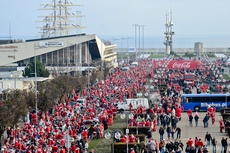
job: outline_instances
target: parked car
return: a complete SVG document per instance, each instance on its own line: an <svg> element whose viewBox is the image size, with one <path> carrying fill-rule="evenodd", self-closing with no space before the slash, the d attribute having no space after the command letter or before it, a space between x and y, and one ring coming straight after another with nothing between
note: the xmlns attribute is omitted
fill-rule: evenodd
<svg viewBox="0 0 230 153"><path fill-rule="evenodd" d="M94 127L100 123L98 120L84 120L81 125L81 127L85 128L85 127L89 128L92 124Z"/></svg>
<svg viewBox="0 0 230 153"><path fill-rule="evenodd" d="M78 99L75 101L71 101L70 104L72 107L77 104L82 107L85 107L86 105L86 99Z"/></svg>

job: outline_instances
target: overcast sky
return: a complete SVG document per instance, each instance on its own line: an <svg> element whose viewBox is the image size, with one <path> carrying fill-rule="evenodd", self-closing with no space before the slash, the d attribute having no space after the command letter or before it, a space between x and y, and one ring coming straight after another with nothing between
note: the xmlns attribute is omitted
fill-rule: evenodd
<svg viewBox="0 0 230 153"><path fill-rule="evenodd" d="M173 14L172 18L174 23L173 30L175 33L175 38L184 37L202 37L217 36L215 37L224 36L228 37L230 34L230 0L70 0L71 2L84 5L76 8L85 16L81 20L81 25L88 27L79 31L88 34L95 34L101 37L134 37L135 32L133 24L145 25L144 30L144 35L147 37L164 37L166 14L171 8ZM1 21L0 28L0 37L9 36L16 37L37 38L39 34L39 29L37 28L39 25L38 20L43 20L37 16L48 12L37 9L42 8L41 4L51 3L51 0L0 0L0 17Z"/></svg>

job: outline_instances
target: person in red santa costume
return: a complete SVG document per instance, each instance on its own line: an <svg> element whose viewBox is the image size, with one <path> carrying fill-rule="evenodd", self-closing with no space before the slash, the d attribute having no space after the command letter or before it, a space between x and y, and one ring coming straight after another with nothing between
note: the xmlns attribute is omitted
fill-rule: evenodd
<svg viewBox="0 0 230 153"><path fill-rule="evenodd" d="M132 133L129 137L129 142L131 142L132 143L137 141L137 139Z"/></svg>
<svg viewBox="0 0 230 153"><path fill-rule="evenodd" d="M219 124L220 133L223 133L223 130L225 126L224 127L224 122L225 121L221 120L220 119Z"/></svg>
<svg viewBox="0 0 230 153"><path fill-rule="evenodd" d="M180 107L177 107L176 110L176 117L180 119L178 120L181 120L181 117L182 113L181 115L182 111Z"/></svg>
<svg viewBox="0 0 230 153"><path fill-rule="evenodd" d="M192 110L190 109L188 109L187 112L188 118L191 114L192 116Z"/></svg>
<svg viewBox="0 0 230 153"><path fill-rule="evenodd" d="M210 118L211 116L211 115L213 112L213 107L212 107L209 105L207 109L207 113Z"/></svg>
<svg viewBox="0 0 230 153"><path fill-rule="evenodd" d="M153 122L153 131L156 131L157 130L156 126L157 128L157 117L154 117Z"/></svg>
<svg viewBox="0 0 230 153"><path fill-rule="evenodd" d="M189 138L188 143L187 141L188 146L192 147L193 146L193 142L192 138Z"/></svg>

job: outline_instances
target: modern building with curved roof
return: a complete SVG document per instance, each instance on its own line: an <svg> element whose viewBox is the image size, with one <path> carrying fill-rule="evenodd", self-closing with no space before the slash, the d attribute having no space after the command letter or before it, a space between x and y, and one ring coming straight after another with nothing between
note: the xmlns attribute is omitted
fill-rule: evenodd
<svg viewBox="0 0 230 153"><path fill-rule="evenodd" d="M72 35L56 37L39 39L26 40L26 41L22 40L6 41L0 41L0 71L4 68L9 66L9 64L16 63L19 67L28 65L32 59L36 56L38 60L39 60L47 67L81 67L88 64L90 65L96 61L105 61L109 62L112 66L117 66L117 54L113 51L116 45L106 45L95 35L89 35L81 34L79 35Z"/></svg>

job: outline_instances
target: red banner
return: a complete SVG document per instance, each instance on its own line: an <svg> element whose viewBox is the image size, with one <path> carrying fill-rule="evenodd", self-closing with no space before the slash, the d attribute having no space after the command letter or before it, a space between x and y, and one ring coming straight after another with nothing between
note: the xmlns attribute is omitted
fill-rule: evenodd
<svg viewBox="0 0 230 153"><path fill-rule="evenodd" d="M200 61L192 60L173 60L169 62L167 67L169 68L167 69L195 69L200 68L201 64L201 63Z"/></svg>

